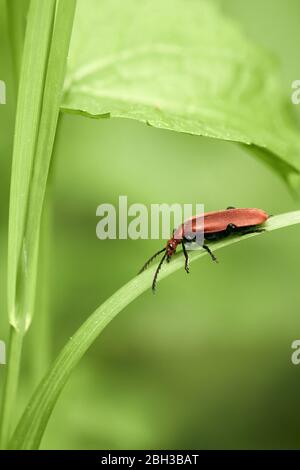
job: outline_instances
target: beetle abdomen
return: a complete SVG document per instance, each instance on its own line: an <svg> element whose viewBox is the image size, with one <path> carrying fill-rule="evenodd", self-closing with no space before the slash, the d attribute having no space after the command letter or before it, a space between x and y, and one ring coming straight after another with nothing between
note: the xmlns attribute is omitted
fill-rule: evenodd
<svg viewBox="0 0 300 470"><path fill-rule="evenodd" d="M204 217L196 216L182 224L175 232L178 239L191 232L191 226L194 233L203 230L203 220L204 222L204 234L224 232L229 224L234 225L239 228L259 225L265 222L269 217L267 213L261 209L251 208L247 208L245 209L231 209L204 213Z"/></svg>
<svg viewBox="0 0 300 470"><path fill-rule="evenodd" d="M252 208L248 208L244 209L232 209L221 211L210 212L204 214L204 233L211 233L218 232L226 230L227 227L230 223L240 228L244 227L248 227L259 225L265 222L269 218L268 214L264 211L260 209Z"/></svg>

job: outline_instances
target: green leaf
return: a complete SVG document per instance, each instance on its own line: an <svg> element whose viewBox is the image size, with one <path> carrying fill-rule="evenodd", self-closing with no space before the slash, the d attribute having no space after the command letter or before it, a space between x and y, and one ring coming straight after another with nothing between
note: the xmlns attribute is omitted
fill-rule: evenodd
<svg viewBox="0 0 300 470"><path fill-rule="evenodd" d="M290 116L292 104L287 108L274 59L247 40L234 22L223 17L212 1L195 0L79 0L71 46L62 109L95 117L107 116L137 119L159 128L167 129L247 144L253 152L257 146L263 151L255 154L282 176L286 181L295 186L299 183L300 161L300 141L299 132Z"/></svg>
<svg viewBox="0 0 300 470"><path fill-rule="evenodd" d="M70 339L59 355L54 364L38 388L29 403L23 415L12 439L10 447L16 449L38 449L50 416L58 398L72 371L85 353L105 327L119 312L151 286L155 267L152 267L126 284L101 305L82 325ZM266 232L300 223L300 210L272 217L265 224ZM177 253L169 264L163 265L159 279L163 279L179 269L183 268L182 253ZM247 238L260 235L256 233L242 236L235 236L209 244L213 251L247 239ZM207 254L204 249L189 252L191 262Z"/></svg>

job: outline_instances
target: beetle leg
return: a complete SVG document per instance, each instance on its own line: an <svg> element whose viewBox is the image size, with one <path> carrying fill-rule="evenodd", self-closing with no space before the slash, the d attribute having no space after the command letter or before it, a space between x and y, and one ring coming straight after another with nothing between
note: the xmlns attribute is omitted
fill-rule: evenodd
<svg viewBox="0 0 300 470"><path fill-rule="evenodd" d="M218 262L217 258L216 257L212 252L208 246L204 244L202 245L203 247L208 253L213 261Z"/></svg>
<svg viewBox="0 0 300 470"><path fill-rule="evenodd" d="M241 235L245 235L253 233L260 233L266 231L266 229L261 227L256 227L258 228L252 228L244 229L246 230L242 232Z"/></svg>
<svg viewBox="0 0 300 470"><path fill-rule="evenodd" d="M184 252L185 260L185 270L188 274L189 272L189 259L188 255L184 242L182 242L183 254Z"/></svg>
<svg viewBox="0 0 300 470"><path fill-rule="evenodd" d="M236 232L238 227L234 224L231 223L227 225L226 230L226 235L230 235L235 232Z"/></svg>

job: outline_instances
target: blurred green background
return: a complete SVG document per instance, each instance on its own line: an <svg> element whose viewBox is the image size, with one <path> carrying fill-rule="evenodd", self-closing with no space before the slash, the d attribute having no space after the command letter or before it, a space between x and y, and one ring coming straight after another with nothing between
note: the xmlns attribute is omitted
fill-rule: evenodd
<svg viewBox="0 0 300 470"><path fill-rule="evenodd" d="M191 448L300 448L299 418L300 368L291 363L291 341L300 338L299 230L297 226L264 235L227 248L219 253L219 265L214 265L208 257L192 264L189 277L182 270L162 282L155 297L149 291L136 300L109 325L76 369L58 402L42 444L42 448L76 449ZM96 207L103 202L117 204L119 195L128 195L128 203L205 203L205 210L216 210L231 205L239 207L260 207L272 214L298 209L300 201L295 201L279 178L240 147L233 144L151 128L137 122L124 120L93 120L78 116L63 115L51 175L49 214L53 226L48 230L50 242L50 271L47 282L49 301L49 316L46 320L35 318L32 329L26 341L21 377L21 399L16 411L17 415L28 399L33 386L40 377L40 368L49 365L66 341L94 309L135 274L148 257L162 245L160 241L99 241L96 237ZM237 20L249 36L275 54L281 62L283 88L289 101L292 81L299 79L300 3L296 0L251 0L224 0L219 2L226 13ZM8 106L0 106L0 170L1 174L0 201L1 299L0 338L5 340L7 333L5 293L7 226L13 116L10 69L5 32L1 18L1 37L0 78L8 83ZM293 106L300 122L300 107Z"/></svg>

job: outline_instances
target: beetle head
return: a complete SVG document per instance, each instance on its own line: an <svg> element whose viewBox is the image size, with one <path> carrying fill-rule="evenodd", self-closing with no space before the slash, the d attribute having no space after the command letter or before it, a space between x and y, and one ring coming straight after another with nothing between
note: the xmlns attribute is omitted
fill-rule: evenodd
<svg viewBox="0 0 300 470"><path fill-rule="evenodd" d="M170 259L175 253L177 248L178 242L173 238L171 238L168 242L166 246L167 263Z"/></svg>

